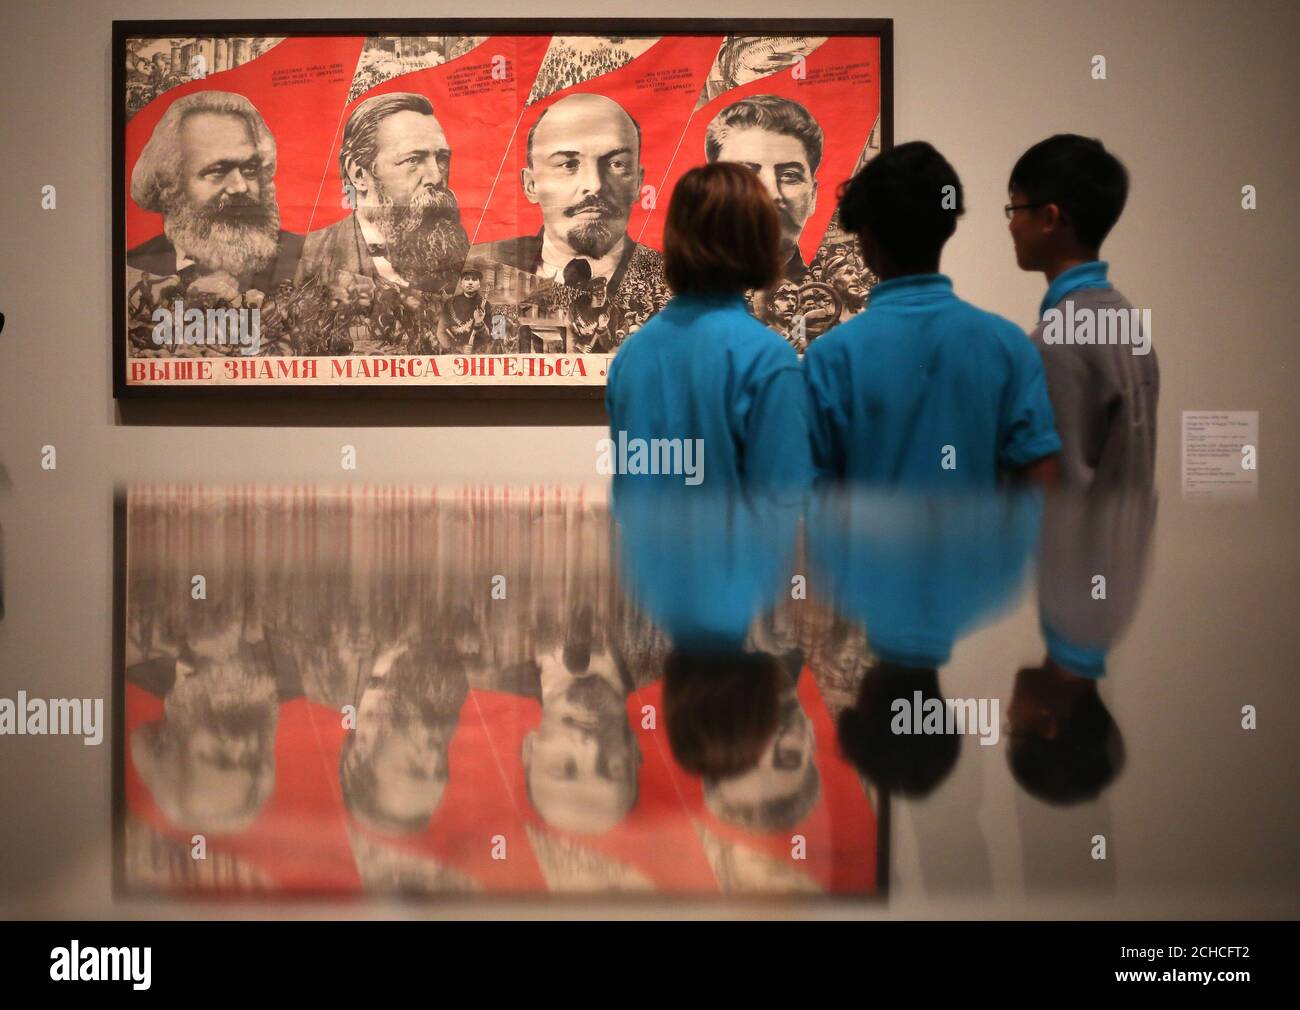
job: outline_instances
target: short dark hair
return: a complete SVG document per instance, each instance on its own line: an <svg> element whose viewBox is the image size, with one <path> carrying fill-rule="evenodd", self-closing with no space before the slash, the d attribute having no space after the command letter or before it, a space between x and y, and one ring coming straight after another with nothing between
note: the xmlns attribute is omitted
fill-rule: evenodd
<svg viewBox="0 0 1300 1010"><path fill-rule="evenodd" d="M689 773L716 780L742 775L756 766L778 728L780 668L777 659L769 654L740 652L705 654L675 650L666 657L663 687L664 719L671 751L678 764Z"/></svg>
<svg viewBox="0 0 1300 1010"><path fill-rule="evenodd" d="M933 791L951 772L959 756L959 741L953 734L895 734L891 724L894 718L893 703L896 698L912 699L915 692L920 692L923 704L931 699L941 699L937 670L912 668L881 661L865 673L854 705L841 712L837 726L840 749L859 772L877 786L911 797L922 797Z"/></svg>
<svg viewBox="0 0 1300 1010"><path fill-rule="evenodd" d="M810 170L815 174L821 162L824 142L823 130L803 105L790 99L772 95L754 95L739 100L720 111L709 124L706 130L705 147L707 161L717 162L724 140L732 130L761 129L795 138L803 145Z"/></svg>
<svg viewBox="0 0 1300 1010"><path fill-rule="evenodd" d="M1119 774L1125 764L1125 750L1121 733L1105 704L1095 690L1081 696L1065 719L1059 724L1056 735L1050 740L1036 735L1013 736L1008 747L1008 762L1014 779L1028 794L1051 804L1066 805L1095 799ZM1029 669L1020 673L1035 675L1039 670Z"/></svg>
<svg viewBox="0 0 1300 1010"><path fill-rule="evenodd" d="M1124 166L1099 140L1072 134L1057 134L1030 147L1018 160L1011 172L1008 188L1014 187L1031 203L1056 203L1081 246L1090 251L1096 252L1119 218L1125 206L1129 185L1128 173Z"/></svg>
<svg viewBox="0 0 1300 1010"><path fill-rule="evenodd" d="M964 198L960 180L949 162L929 143L916 141L902 144L873 158L858 174L839 188L839 210L842 227L860 236L869 235L896 268L908 273L936 269L943 246L955 231L957 219L964 213Z"/></svg>
<svg viewBox="0 0 1300 1010"><path fill-rule="evenodd" d="M769 287L782 273L780 254L781 228L775 205L756 174L743 166L725 161L692 168L678 181L671 198L664 230L664 269L667 282L675 293L729 293Z"/></svg>
<svg viewBox="0 0 1300 1010"><path fill-rule="evenodd" d="M398 92L371 97L362 102L354 109L345 126L339 154L339 164L344 183L348 182L348 162L354 162L372 172L378 153L377 131L382 121L390 116L403 111L414 111L423 115L434 116L434 110L429 98L419 94Z"/></svg>

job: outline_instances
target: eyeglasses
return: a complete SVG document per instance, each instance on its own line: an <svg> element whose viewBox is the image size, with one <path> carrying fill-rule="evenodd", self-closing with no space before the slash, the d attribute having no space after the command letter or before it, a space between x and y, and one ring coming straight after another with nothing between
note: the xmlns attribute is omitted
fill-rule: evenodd
<svg viewBox="0 0 1300 1010"><path fill-rule="evenodd" d="M1032 209L1048 205L1051 201L1041 201L1043 202L1027 203L1018 205L1014 204L1005 205L1004 210L1006 216L1009 221L1015 210Z"/></svg>

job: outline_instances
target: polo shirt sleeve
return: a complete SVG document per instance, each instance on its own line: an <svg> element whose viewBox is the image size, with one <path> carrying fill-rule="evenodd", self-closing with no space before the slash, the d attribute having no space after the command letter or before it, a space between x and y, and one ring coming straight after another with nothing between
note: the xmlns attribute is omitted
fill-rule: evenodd
<svg viewBox="0 0 1300 1010"><path fill-rule="evenodd" d="M812 483L813 469L808 431L809 413L806 388L796 355L790 347L783 343L763 352L760 365L751 381L751 403L744 422L744 470L746 486L751 489L802 490Z"/></svg>
<svg viewBox="0 0 1300 1010"><path fill-rule="evenodd" d="M1061 442L1057 432L1042 361L1038 352L1028 337L1009 323L1008 344L1012 366L1002 401L1002 411L999 424L999 465L1006 469L1020 469L1061 450Z"/></svg>
<svg viewBox="0 0 1300 1010"><path fill-rule="evenodd" d="M847 391L840 377L847 374L847 362L839 362L838 367L830 359L837 356L835 348L824 338L808 347L803 360L803 370L808 402L810 440L812 461L817 478L836 478L844 475L846 462L845 436L849 423L849 414L845 400Z"/></svg>
<svg viewBox="0 0 1300 1010"><path fill-rule="evenodd" d="M1107 420L1110 416L1110 392L1103 388L1103 375L1090 376L1083 356L1077 353L1078 348L1066 345L1047 345L1039 339L1040 332L1036 329L1033 341L1040 354L1062 448L1061 468L1065 484L1072 486L1087 486L1093 478Z"/></svg>

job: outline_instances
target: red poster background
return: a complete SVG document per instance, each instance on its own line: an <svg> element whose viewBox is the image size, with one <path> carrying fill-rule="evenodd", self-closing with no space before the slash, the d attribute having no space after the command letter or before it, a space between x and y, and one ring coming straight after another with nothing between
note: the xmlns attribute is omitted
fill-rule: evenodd
<svg viewBox="0 0 1300 1010"><path fill-rule="evenodd" d="M836 207L838 185L850 177L880 112L880 80L879 39L833 36L806 57L807 79L796 79L788 69L728 90L696 112L687 126L679 150L660 191L663 195L656 213L650 216L639 241L661 250L667 200L678 180L691 168L705 163L705 136L708 125L719 112L739 99L753 95L770 94L800 102L820 125L824 136L822 161L816 173L819 189L815 211L806 223L799 244L804 261L811 263ZM872 62L870 82L818 81L817 76L839 65L868 61Z"/></svg>

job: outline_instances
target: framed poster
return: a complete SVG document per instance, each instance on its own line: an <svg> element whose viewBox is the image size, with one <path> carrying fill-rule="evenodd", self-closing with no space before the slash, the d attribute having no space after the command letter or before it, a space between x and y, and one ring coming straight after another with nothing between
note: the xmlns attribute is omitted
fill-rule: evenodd
<svg viewBox="0 0 1300 1010"><path fill-rule="evenodd" d="M891 21L858 20L496 20L114 22L114 396L432 391L465 395L601 396L612 354L671 297L662 270L662 235L669 197L681 174L708 159L749 163L766 182L781 212L787 266L780 286L750 295L751 310L799 347L862 308L872 282L854 242L836 224L836 188L891 141Z"/></svg>

